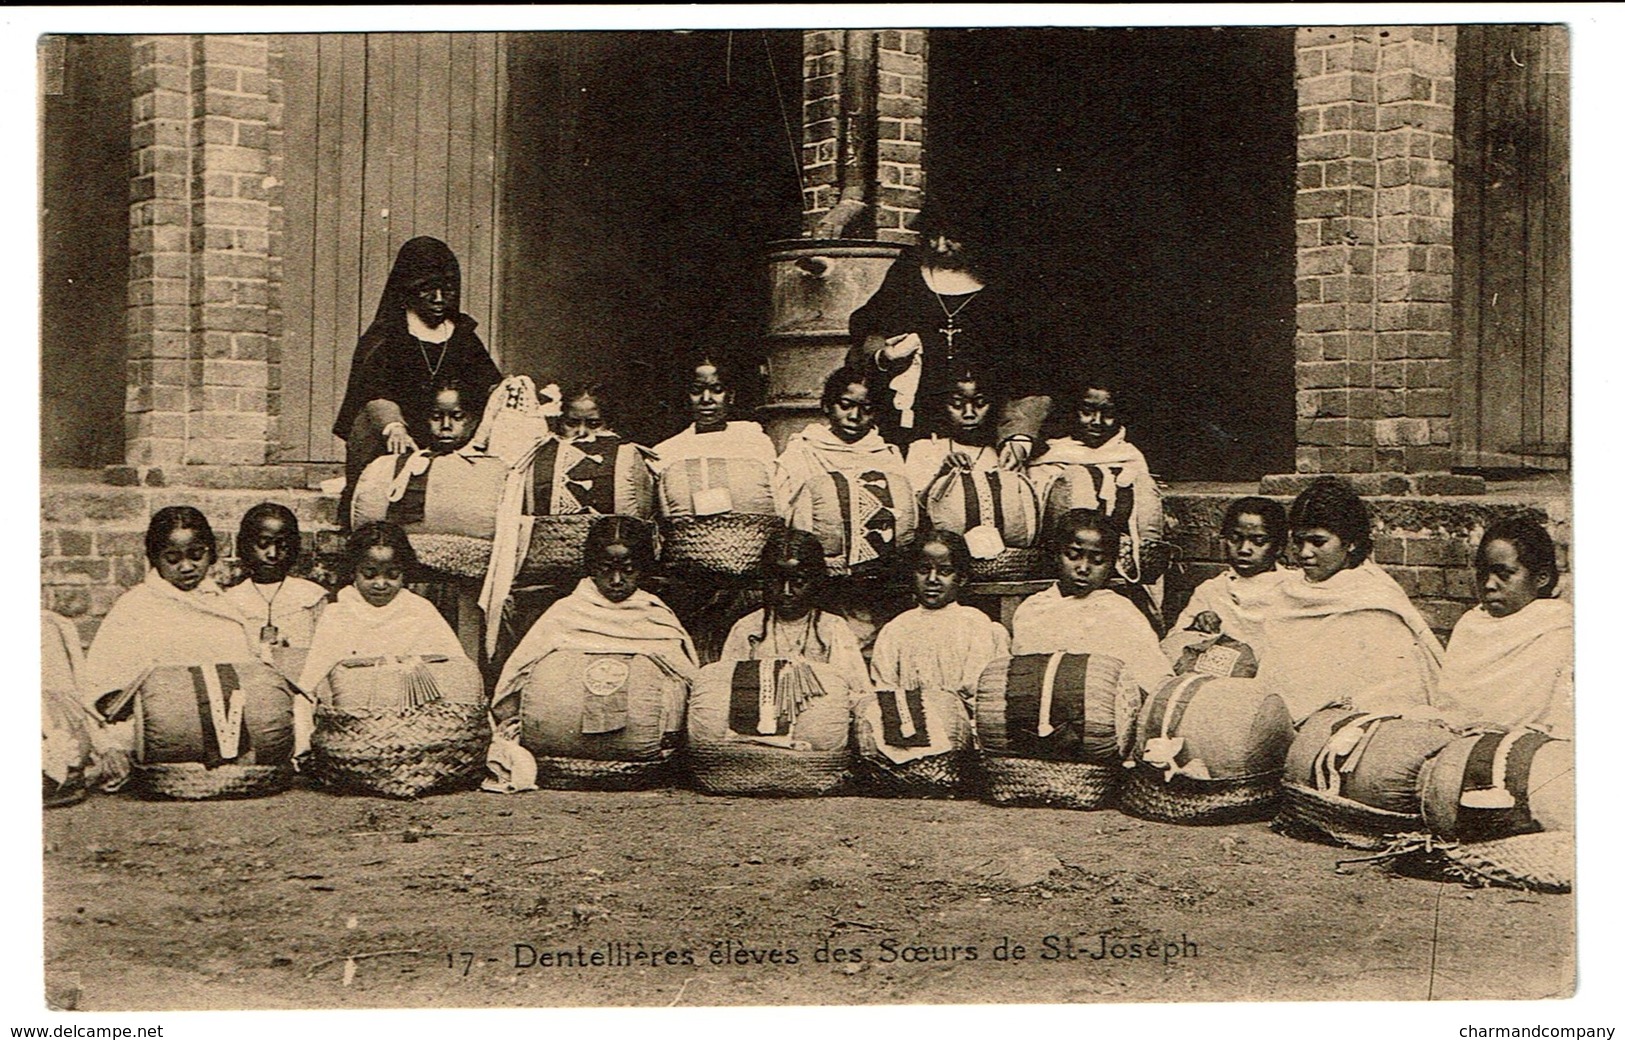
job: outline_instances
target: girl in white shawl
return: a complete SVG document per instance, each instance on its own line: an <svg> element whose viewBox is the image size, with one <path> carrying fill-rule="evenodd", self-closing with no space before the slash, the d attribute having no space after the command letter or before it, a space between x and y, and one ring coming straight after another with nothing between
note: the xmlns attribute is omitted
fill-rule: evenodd
<svg viewBox="0 0 1625 1040"><path fill-rule="evenodd" d="M353 583L340 589L335 602L325 609L318 623L306 661L296 685L307 695L295 701L295 756L307 752L313 727L314 701L332 669L344 660L409 655L442 655L453 658L467 657L456 635L437 609L427 600L404 588L406 579L417 566L417 558L403 529L390 522L372 522L357 529L346 544L347 568Z"/></svg>
<svg viewBox="0 0 1625 1040"><path fill-rule="evenodd" d="M1009 655L1010 639L1004 628L979 610L958 603L959 591L970 574L971 556L963 536L950 531L932 530L917 540L911 550L911 578L917 605L883 626L874 645L871 666L876 688L897 690L930 689L953 691L969 704L973 702L981 673L993 659Z"/></svg>
<svg viewBox="0 0 1625 1040"><path fill-rule="evenodd" d="M856 637L844 616L817 606L828 573L822 546L811 532L788 529L774 532L769 538L761 555L764 578L764 607L741 618L731 628L718 659L725 661L802 658L831 665L846 677L854 694L869 691L869 672Z"/></svg>
<svg viewBox="0 0 1625 1040"><path fill-rule="evenodd" d="M236 546L238 557L247 574L244 580L226 590L226 597L250 622L258 622L258 641L262 657L275 667L291 667L287 678L296 682L303 655L287 651L308 650L327 597L327 590L317 583L288 574L300 554L301 540L297 517L284 505L267 502L251 507L241 519Z"/></svg>
<svg viewBox="0 0 1625 1040"><path fill-rule="evenodd" d="M1228 566L1223 573L1198 585L1161 645L1171 661L1177 662L1186 647L1224 635L1252 647L1261 640L1263 624L1261 609L1276 584L1290 573L1277 568L1279 557L1288 545L1287 513L1277 501L1251 495L1232 502L1221 523L1221 537Z"/></svg>
<svg viewBox="0 0 1625 1040"><path fill-rule="evenodd" d="M1520 517L1492 523L1480 540L1475 561L1480 604L1459 619L1444 655L1437 703L1442 715L1454 723L1513 728L1531 725L1568 738L1573 736L1573 609L1569 603L1552 597L1558 576L1555 547L1549 534L1536 518Z"/></svg>
<svg viewBox="0 0 1625 1040"><path fill-rule="evenodd" d="M1073 509L1062 515L1050 528L1048 545L1058 577L1057 584L1022 601L1014 616L1011 652L1017 655L1043 653L1099 654L1122 660L1131 680L1143 691L1150 692L1173 671L1147 618L1132 602L1107 587L1118 558L1122 534L1111 519L1091 510Z"/></svg>
<svg viewBox="0 0 1625 1040"><path fill-rule="evenodd" d="M1334 477L1321 477L1295 499L1288 512L1292 543L1300 569L1279 581L1262 606L1263 622L1257 680L1282 697L1296 722L1328 705L1344 705L1364 711L1396 711L1430 703L1437 689L1442 648L1426 622L1394 580L1369 558L1372 543L1369 511L1350 485Z"/></svg>
<svg viewBox="0 0 1625 1040"><path fill-rule="evenodd" d="M929 437L913 441L908 445L906 474L912 487L923 496L932 482L945 473L964 470L985 471L999 468L996 428L993 418L994 396L988 380L971 369L958 373L950 391L938 400L926 402L927 407L939 410L937 429Z"/></svg>
<svg viewBox="0 0 1625 1040"><path fill-rule="evenodd" d="M208 572L218 558L216 538L204 514L189 505L162 508L151 518L144 543L150 568L141 583L124 593L101 622L86 659L82 691L90 708L112 691L123 691L153 665L186 665L242 662L259 657L258 626L238 612ZM103 767L103 788L116 791L128 779L135 740L133 722L125 721L95 730Z"/></svg>
<svg viewBox="0 0 1625 1040"><path fill-rule="evenodd" d="M896 447L884 441L874 426L876 407L868 373L844 367L827 377L820 402L828 423L810 425L792 437L775 465L773 492L776 511L794 527L808 529L810 504L800 492L816 475L828 472L849 472L873 469L883 471L906 483L904 458Z"/></svg>
<svg viewBox="0 0 1625 1040"><path fill-rule="evenodd" d="M730 420L729 415L734 402L734 389L716 362L707 356L695 366L687 395L693 422L683 431L656 445L650 467L658 475L674 462L695 458L741 459L760 462L771 468L776 460L772 442L759 424L751 421Z"/></svg>

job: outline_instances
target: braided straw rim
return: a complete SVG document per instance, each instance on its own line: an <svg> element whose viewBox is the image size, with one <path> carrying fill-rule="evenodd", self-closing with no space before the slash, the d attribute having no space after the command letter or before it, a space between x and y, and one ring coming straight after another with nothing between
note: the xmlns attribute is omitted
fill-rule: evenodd
<svg viewBox="0 0 1625 1040"><path fill-rule="evenodd" d="M977 582L1015 581L1049 577L1046 555L1042 549L1035 547L1020 548L1010 547L990 559L971 559L970 580Z"/></svg>
<svg viewBox="0 0 1625 1040"><path fill-rule="evenodd" d="M880 756L857 754L853 770L854 780L861 793L885 797L922 798L978 798L984 789L975 753L967 749L955 749L940 754L923 757L900 765Z"/></svg>
<svg viewBox="0 0 1625 1040"><path fill-rule="evenodd" d="M1451 865L1468 879L1496 885L1552 893L1572 892L1574 870L1575 850L1572 832L1548 831L1474 843L1432 843Z"/></svg>
<svg viewBox="0 0 1625 1040"><path fill-rule="evenodd" d="M1126 771L1119 790L1119 806L1123 811L1146 819L1179 824L1213 824L1246 822L1268 818L1281 798L1281 770L1244 777L1203 780L1177 775L1166 782L1156 769L1142 764Z"/></svg>
<svg viewBox="0 0 1625 1040"><path fill-rule="evenodd" d="M637 790L670 785L674 774L670 754L651 760L627 761L593 760L555 756L534 755L537 768L536 783L538 788L556 790L592 790L615 791Z"/></svg>
<svg viewBox="0 0 1625 1040"><path fill-rule="evenodd" d="M292 769L290 764L272 765L244 765L224 764L211 769L200 763L162 763L135 766L135 777L139 789L150 796L180 800L201 800L258 797L275 793L285 788L291 780Z"/></svg>
<svg viewBox="0 0 1625 1040"><path fill-rule="evenodd" d="M584 572L584 550L586 537L591 524L600 515L583 513L535 516L530 538L516 577L521 582L539 581L564 576L575 576Z"/></svg>
<svg viewBox="0 0 1625 1040"><path fill-rule="evenodd" d="M1421 814L1404 814L1376 808L1339 796L1319 791L1285 780L1281 785L1281 806L1274 820L1276 829L1296 837L1359 849L1376 850L1387 848L1396 835L1419 830L1422 826Z"/></svg>
<svg viewBox="0 0 1625 1040"><path fill-rule="evenodd" d="M312 737L313 766L318 776L337 786L397 798L414 798L433 791L472 786L482 772L491 735L484 705L439 701L415 708L346 710L326 705L317 707L315 732Z"/></svg>
<svg viewBox="0 0 1625 1040"><path fill-rule="evenodd" d="M984 756L989 801L999 805L1047 807L1088 811L1108 807L1117 789L1120 770L1119 766L1077 762L1068 762L990 754Z"/></svg>
<svg viewBox="0 0 1625 1040"><path fill-rule="evenodd" d="M762 550L773 533L785 526L778 516L730 512L702 517L681 517L660 520L662 559L666 566L691 572L719 574L736 577L752 574L758 568Z"/></svg>
<svg viewBox="0 0 1625 1040"><path fill-rule="evenodd" d="M827 795L841 788L848 781L850 758L847 748L831 751L796 751L738 742L715 744L688 744L683 755L696 789L708 794L727 795L805 796Z"/></svg>
<svg viewBox="0 0 1625 1040"><path fill-rule="evenodd" d="M487 571L492 545L492 539L449 533L408 533L408 538L421 566L437 573L463 577L482 577Z"/></svg>

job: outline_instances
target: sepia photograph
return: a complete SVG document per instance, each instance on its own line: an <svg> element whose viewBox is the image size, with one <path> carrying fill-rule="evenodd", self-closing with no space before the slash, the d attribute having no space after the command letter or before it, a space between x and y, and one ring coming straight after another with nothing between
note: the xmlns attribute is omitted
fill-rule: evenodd
<svg viewBox="0 0 1625 1040"><path fill-rule="evenodd" d="M655 12L612 28L458 28L398 7L366 29L278 16L246 31L130 30L34 11L37 168L42 819L40 888L15 899L42 919L32 1009L60 1013L460 1008L607 1008L1335 1002L1526 1001L1515 1020L1613 1029L1579 1014L1576 836L1613 830L1599 789L1576 820L1571 61L1588 28L1526 6L1474 22L1475 7L1392 24L1126 24L937 25L918 7L792 25L759 9ZM33 802L16 832L33 857Z"/></svg>

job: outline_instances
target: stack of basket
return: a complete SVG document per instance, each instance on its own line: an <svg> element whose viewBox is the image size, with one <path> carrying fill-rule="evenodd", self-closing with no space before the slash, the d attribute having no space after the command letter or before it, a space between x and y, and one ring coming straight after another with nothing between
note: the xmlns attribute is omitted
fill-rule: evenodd
<svg viewBox="0 0 1625 1040"><path fill-rule="evenodd" d="M688 682L651 657L637 654L554 651L519 676L520 744L536 758L536 786L554 789L627 790L659 785L669 780L669 764L677 746L688 694Z"/></svg>
<svg viewBox="0 0 1625 1040"><path fill-rule="evenodd" d="M1048 566L1042 549L1037 547L1040 536L1040 500L1034 485L1023 474L997 470L955 470L938 475L925 490L925 509L931 526L964 535L972 557L970 579L983 582L1026 580L1043 576Z"/></svg>
<svg viewBox="0 0 1625 1040"><path fill-rule="evenodd" d="M1138 716L1119 803L1125 811L1150 819L1176 823L1225 823L1267 817L1280 797L1282 769L1294 735L1289 711L1279 696L1259 688L1250 680L1187 674L1168 679L1146 700Z"/></svg>
<svg viewBox="0 0 1625 1040"><path fill-rule="evenodd" d="M881 689L861 697L853 707L853 732L856 755L855 776L860 787L875 794L905 797L954 797L973 791L979 779L973 726L965 703L955 692L938 689Z"/></svg>
<svg viewBox="0 0 1625 1040"><path fill-rule="evenodd" d="M436 791L469 786L481 773L490 736L483 682L476 666L466 658L430 655L346 660L327 676L329 692L316 707L312 749L315 774L337 787L399 798L411 798Z"/></svg>
<svg viewBox="0 0 1625 1040"><path fill-rule="evenodd" d="M975 713L978 737L983 745L988 794L994 803L1006 805L1035 805L1088 810L1108 806L1116 791L1122 762L1140 704L1140 691L1126 675L1122 661L1101 655L1056 654L1021 655L995 661L983 672L978 687Z"/></svg>
<svg viewBox="0 0 1625 1040"><path fill-rule="evenodd" d="M239 662L154 667L133 685L136 787L154 796L188 800L259 796L279 790L290 780L293 734L292 689L281 676L257 659Z"/></svg>
<svg viewBox="0 0 1625 1040"><path fill-rule="evenodd" d="M1438 722L1329 707L1313 714L1302 723L1288 753L1283 784L1283 804L1276 821L1282 829L1314 839L1364 849L1385 849L1396 836L1422 829L1419 777L1425 762L1452 741L1453 731Z"/></svg>
<svg viewBox="0 0 1625 1040"><path fill-rule="evenodd" d="M843 787L849 776L850 705L854 692L838 671L827 665L801 660L767 659L755 661L722 661L701 669L689 707L685 760L696 786L706 793L733 795L825 795Z"/></svg>
<svg viewBox="0 0 1625 1040"><path fill-rule="evenodd" d="M676 460L661 473L656 486L659 507L663 562L668 568L697 575L743 576L755 572L768 537L785 525L774 513L769 464L753 459L701 457Z"/></svg>

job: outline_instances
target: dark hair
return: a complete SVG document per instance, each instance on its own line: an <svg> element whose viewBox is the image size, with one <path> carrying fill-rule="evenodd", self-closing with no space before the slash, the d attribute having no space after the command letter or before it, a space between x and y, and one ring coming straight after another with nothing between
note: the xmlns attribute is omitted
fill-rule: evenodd
<svg viewBox="0 0 1625 1040"><path fill-rule="evenodd" d="M1488 569L1487 548L1492 541L1504 541L1512 545L1519 561L1533 576L1545 575L1548 580L1537 589L1537 598L1550 598L1554 594L1559 575L1554 541L1539 518L1530 514L1496 520L1485 531L1477 546L1474 567L1481 574Z"/></svg>
<svg viewBox="0 0 1625 1040"><path fill-rule="evenodd" d="M654 565L654 543L651 528L645 521L635 517L619 515L605 515L592 521L584 544L583 561L587 569L591 570L594 562L612 545L622 545L630 550L633 560L641 571L650 571Z"/></svg>
<svg viewBox="0 0 1625 1040"><path fill-rule="evenodd" d="M448 375L439 378L431 384L431 401L444 391L457 392L460 405L465 412L472 416L476 416L482 413L492 388L479 389L462 377Z"/></svg>
<svg viewBox="0 0 1625 1040"><path fill-rule="evenodd" d="M405 532L399 525L385 521L373 521L355 529L347 540L345 548L345 564L348 578L353 579L368 550L374 547L386 547L392 549L394 561L409 579L419 566L417 556Z"/></svg>
<svg viewBox="0 0 1625 1040"><path fill-rule="evenodd" d="M830 651L817 631L822 611L817 604L819 590L827 580L828 573L823 546L814 533L794 528L779 528L772 532L764 545L760 558L761 570L765 580L770 581L776 564L792 561L797 563L797 573L809 581L810 597L814 604L810 612L809 638L816 641L821 652L827 658ZM753 648L766 641L769 622L774 612L771 606L764 602L761 627L759 633L746 637Z"/></svg>
<svg viewBox="0 0 1625 1040"><path fill-rule="evenodd" d="M1100 533L1103 548L1114 561L1120 553L1123 532L1114 518L1093 509L1076 508L1067 511L1050 523L1045 533L1044 546L1046 551L1052 554L1061 552L1079 531L1090 530Z"/></svg>
<svg viewBox="0 0 1625 1040"><path fill-rule="evenodd" d="M690 356L686 369L688 381L692 386L692 379L697 370L702 367L710 367L716 370L718 379L726 390L735 389L738 376L735 365L718 351L704 351Z"/></svg>
<svg viewBox="0 0 1625 1040"><path fill-rule="evenodd" d="M821 410L826 412L845 392L852 385L862 385L873 394L874 390L871 374L862 369L844 365L830 374L825 380L820 401Z"/></svg>
<svg viewBox="0 0 1625 1040"><path fill-rule="evenodd" d="M617 417L615 403L604 384L595 382L574 385L565 389L560 400L561 420L570 405L582 399L591 399L598 407L604 426L613 430Z"/></svg>
<svg viewBox="0 0 1625 1040"><path fill-rule="evenodd" d="M1371 521L1368 507L1347 481L1333 476L1321 476L1293 500L1288 512L1289 527L1295 532L1312 528L1323 528L1335 535L1343 542L1349 553L1350 566L1360 566L1370 555L1372 546Z"/></svg>
<svg viewBox="0 0 1625 1040"><path fill-rule="evenodd" d="M191 530L198 533L209 551L211 566L218 558L218 548L216 539L207 519L201 511L191 506L168 506L160 509L150 519L145 538L146 555L150 565L156 567L159 556L168 543L170 537L176 530Z"/></svg>
<svg viewBox="0 0 1625 1040"><path fill-rule="evenodd" d="M1221 537L1227 535L1242 516L1250 514L1259 516L1265 526L1267 535L1278 550L1283 550L1288 540L1288 525L1286 512L1282 505L1276 501L1258 496L1249 496L1234 500L1227 509L1220 528Z"/></svg>
<svg viewBox="0 0 1625 1040"><path fill-rule="evenodd" d="M236 545L237 557L245 557L246 548L255 537L259 524L264 520L272 518L280 519L293 547L292 556L296 559L301 547L300 530L296 516L291 509L281 503L263 502L252 507L244 513L239 526Z"/></svg>
<svg viewBox="0 0 1625 1040"><path fill-rule="evenodd" d="M968 580L972 564L972 558L964 537L959 533L943 528L930 528L919 535L904 558L909 568L917 566L927 545L936 544L945 548L948 552L955 570Z"/></svg>

